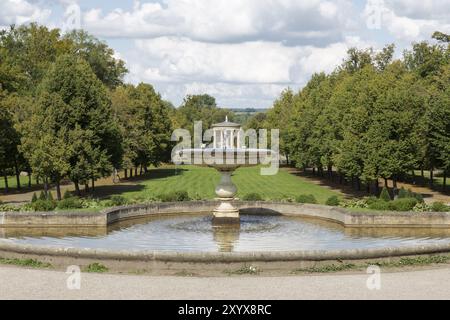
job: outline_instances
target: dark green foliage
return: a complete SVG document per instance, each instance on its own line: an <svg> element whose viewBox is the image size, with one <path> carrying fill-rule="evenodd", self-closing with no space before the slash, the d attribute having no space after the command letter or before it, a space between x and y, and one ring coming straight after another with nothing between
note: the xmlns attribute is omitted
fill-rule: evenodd
<svg viewBox="0 0 450 320"><path fill-rule="evenodd" d="M256 193L251 193L244 195L243 200L246 201L262 201L263 199L260 194Z"/></svg>
<svg viewBox="0 0 450 320"><path fill-rule="evenodd" d="M41 191L39 196L39 200L47 200L47 197L44 191Z"/></svg>
<svg viewBox="0 0 450 320"><path fill-rule="evenodd" d="M408 211L412 211L415 206L418 202L417 199L413 198L400 198L402 199L397 199L389 203L389 209L393 211L401 211L405 212Z"/></svg>
<svg viewBox="0 0 450 320"><path fill-rule="evenodd" d="M391 201L391 197L387 188L385 186L382 190L381 195L380 193L379 199L387 202L390 201Z"/></svg>
<svg viewBox="0 0 450 320"><path fill-rule="evenodd" d="M54 200L52 193L53 192L48 192L47 199L47 200L51 201L55 201Z"/></svg>
<svg viewBox="0 0 450 320"><path fill-rule="evenodd" d="M400 199L404 198L408 198L412 197L412 194L410 190L406 190L403 186L399 191L398 194L398 198Z"/></svg>
<svg viewBox="0 0 450 320"><path fill-rule="evenodd" d="M159 197L162 202L173 202L190 201L191 199L186 191L175 191L173 192L161 195Z"/></svg>
<svg viewBox="0 0 450 320"><path fill-rule="evenodd" d="M128 200L124 197L120 195L114 195L110 197L110 204L113 206L122 206L127 204L128 202Z"/></svg>
<svg viewBox="0 0 450 320"><path fill-rule="evenodd" d="M67 190L66 190L63 195L63 199L68 199L73 197L71 193L72 192L70 192Z"/></svg>
<svg viewBox="0 0 450 320"><path fill-rule="evenodd" d="M55 201L47 200L40 200L40 199L31 204L34 211L42 212L53 211L56 207L56 203Z"/></svg>
<svg viewBox="0 0 450 320"><path fill-rule="evenodd" d="M314 195L301 195L297 196L296 199L295 199L297 203L301 203L316 204L317 202L316 197L315 199Z"/></svg>
<svg viewBox="0 0 450 320"><path fill-rule="evenodd" d="M339 206L340 202L340 198L339 200L338 196L331 196L331 197L327 199L326 204L326 205L331 206Z"/></svg>
<svg viewBox="0 0 450 320"><path fill-rule="evenodd" d="M369 204L369 209L376 210L384 211L386 210L390 210L389 202L388 201L380 200L382 199L378 199Z"/></svg>
<svg viewBox="0 0 450 320"><path fill-rule="evenodd" d="M37 201L38 199L38 198L35 192L34 191L31 202L33 203Z"/></svg>
<svg viewBox="0 0 450 320"><path fill-rule="evenodd" d="M431 206L432 211L435 212L449 212L450 210L450 206L448 206L441 202L434 202Z"/></svg>
<svg viewBox="0 0 450 320"><path fill-rule="evenodd" d="M70 209L79 209L83 207L83 203L79 198L75 197L67 197L62 200L58 202L57 207L59 209L65 210Z"/></svg>
<svg viewBox="0 0 450 320"><path fill-rule="evenodd" d="M417 203L424 203L423 195L419 193L413 193L413 197L419 202Z"/></svg>

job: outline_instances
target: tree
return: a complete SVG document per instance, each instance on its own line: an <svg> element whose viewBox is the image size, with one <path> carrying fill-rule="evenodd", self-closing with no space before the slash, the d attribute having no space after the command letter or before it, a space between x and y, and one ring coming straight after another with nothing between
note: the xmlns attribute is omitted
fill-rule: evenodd
<svg viewBox="0 0 450 320"><path fill-rule="evenodd" d="M230 121L233 121L234 115L230 110L218 108L216 102L215 98L206 94L201 95L189 95L185 98L183 103L178 110L178 123L181 125L180 128L189 129L192 133L194 122L197 121L203 121L203 128L210 128L213 123L221 122L224 121L227 115Z"/></svg>
<svg viewBox="0 0 450 320"><path fill-rule="evenodd" d="M162 100L160 95L156 93L153 87L148 84L141 83L136 87L130 85L119 87L112 94L113 109L121 130L123 138L123 147L124 151L123 168L127 169L140 166L146 171L148 164L157 165L170 159L171 144L170 140L172 129L172 123L169 115L172 110L169 105Z"/></svg>
<svg viewBox="0 0 450 320"><path fill-rule="evenodd" d="M1 174L4 178L5 184L5 192L8 192L8 171L13 167L17 160L16 156L18 152L17 151L17 147L19 143L19 136L17 132L14 128L13 118L11 112L0 102L0 168ZM17 176L18 181L18 185L20 188L20 183L19 176Z"/></svg>
<svg viewBox="0 0 450 320"><path fill-rule="evenodd" d="M64 176L68 173L70 167L69 162L70 150L71 146L67 141L68 129L64 123L70 109L64 102L59 95L55 93L51 94L44 92L37 103L35 104L32 117L21 125L22 139L21 149L26 156L34 173L38 175L44 179L45 192L47 195L49 182L54 182L56 185L58 200L61 200L60 182Z"/></svg>
<svg viewBox="0 0 450 320"><path fill-rule="evenodd" d="M109 88L114 88L123 84L123 77L128 72L123 61L114 57L114 51L106 45L107 44L97 39L83 30L74 30L64 36L63 40L67 41L71 46L71 53L76 55L88 62L98 79Z"/></svg>
<svg viewBox="0 0 450 320"><path fill-rule="evenodd" d="M80 58L70 55L65 55L58 58L47 74L40 87L42 93L57 94L67 107L64 113L58 112L58 125L68 133L74 130L85 132L80 135L89 138L84 142L85 147L84 152L72 152L69 159L70 167L69 176L75 184L77 189L80 182L92 181L92 186L97 178L111 173L112 169L120 167L123 153L120 132L112 114L111 104L107 90L96 76L87 62ZM85 161L89 161L89 169L86 170Z"/></svg>

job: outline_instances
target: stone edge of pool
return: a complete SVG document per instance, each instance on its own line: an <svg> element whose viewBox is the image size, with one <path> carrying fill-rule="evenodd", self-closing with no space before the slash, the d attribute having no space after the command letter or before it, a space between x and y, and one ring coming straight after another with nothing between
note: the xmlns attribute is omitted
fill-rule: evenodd
<svg viewBox="0 0 450 320"><path fill-rule="evenodd" d="M163 269L178 263L182 266L186 263L200 263L207 265L241 263L307 262L346 261L370 259L387 259L408 256L437 254L450 252L450 244L434 244L409 247L392 247L372 249L357 249L328 251L244 252L219 253L209 252L198 252L128 251L116 251L92 249L66 248L17 244L6 242L0 242L0 257L19 257L35 258L54 263L62 264L95 261L106 261L110 263L124 264L133 267L151 262L160 264L158 268ZM256 213L309 217L335 222L346 227L399 227L450 228L450 213L353 213L341 208L306 204L266 202L252 202L236 201L235 203L243 213L251 214ZM0 213L0 228L5 226L20 227L90 227L104 227L119 221L141 218L155 214L203 213L209 213L215 206L217 202L207 201L197 202L157 203L113 208L96 213Z"/></svg>
<svg viewBox="0 0 450 320"><path fill-rule="evenodd" d="M321 205L303 204L280 202L271 202L235 201L234 204L245 214L279 214L289 216L294 216L314 218L334 222L346 227L356 228L360 227L369 228L398 227L421 228L441 228L450 229L450 213L385 212L351 212L343 208L325 206ZM135 205L119 207L104 210L98 213L78 212L0 212L0 228L6 228L10 227L23 228L68 227L105 227L116 222L141 218L148 216L160 214L171 214L210 213L218 203L214 201L193 201L188 202L154 203L142 205Z"/></svg>

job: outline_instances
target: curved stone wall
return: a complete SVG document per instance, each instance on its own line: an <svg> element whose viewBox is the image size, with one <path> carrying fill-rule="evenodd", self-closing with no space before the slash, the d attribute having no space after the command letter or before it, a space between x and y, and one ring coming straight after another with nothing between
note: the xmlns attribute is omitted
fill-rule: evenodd
<svg viewBox="0 0 450 320"><path fill-rule="evenodd" d="M243 214L279 214L293 216L311 217L338 223L346 227L400 227L423 228L450 228L450 213L380 212L351 212L342 208L319 205L278 202L265 202L237 201L233 204L240 209ZM0 213L0 228L5 227L75 227L79 226L88 227L103 227L119 221L145 217L149 215L168 214L211 213L218 204L214 201L194 201L190 202L156 203L141 205L124 206L108 209L98 213L66 212L62 213L54 212L36 212L28 213L6 212Z"/></svg>

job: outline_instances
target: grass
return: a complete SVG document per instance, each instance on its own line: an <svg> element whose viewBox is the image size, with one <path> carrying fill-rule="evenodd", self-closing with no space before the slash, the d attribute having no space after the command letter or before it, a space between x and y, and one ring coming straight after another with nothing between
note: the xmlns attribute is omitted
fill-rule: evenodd
<svg viewBox="0 0 450 320"><path fill-rule="evenodd" d="M53 266L49 263L45 263L34 259L19 259L13 258L15 259L0 258L0 264L7 265L11 265L24 267L37 268L49 268Z"/></svg>
<svg viewBox="0 0 450 320"><path fill-rule="evenodd" d="M16 176L8 176L8 185L9 189L14 190L12 189L17 189L17 183ZM22 189L28 189L28 176L20 176L20 182ZM5 187L5 183L4 178L2 175L0 178L0 192L2 192ZM36 181L33 176L32 179L32 187L35 186L36 186Z"/></svg>
<svg viewBox="0 0 450 320"><path fill-rule="evenodd" d="M240 268L236 270L225 270L224 272L229 275L256 275L260 273L260 271L257 267L249 265L245 265Z"/></svg>
<svg viewBox="0 0 450 320"><path fill-rule="evenodd" d="M163 194L179 190L184 190L188 192L190 197L194 199L211 199L216 198L214 190L220 179L220 174L215 170L211 168L207 168L191 166L169 166L161 168L152 169L147 179L139 182L143 189L138 191L123 192L122 195L129 199L136 198L151 198ZM251 167L249 168L240 168L234 173L232 179L238 188L238 197L242 199L245 195L257 192L264 200L278 200L290 198L294 198L300 194L313 194L320 203L324 204L329 197L335 195L341 196L338 193L310 182L300 177L294 176L282 168L276 176L261 176L259 167Z"/></svg>
<svg viewBox="0 0 450 320"><path fill-rule="evenodd" d="M411 258L407 257L392 261L370 262L364 264L358 265L348 263L334 264L308 268L303 268L294 270L293 273L330 273L354 270L362 270L370 266L374 265L385 268L398 268L412 266L410 267L419 266L423 266L435 264L444 264L450 262L450 255L435 255L433 256L420 256Z"/></svg>
<svg viewBox="0 0 450 320"><path fill-rule="evenodd" d="M109 268L99 263L92 263L84 268L83 271L89 273L104 273L109 271Z"/></svg>

